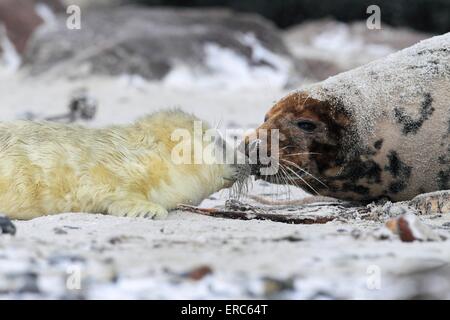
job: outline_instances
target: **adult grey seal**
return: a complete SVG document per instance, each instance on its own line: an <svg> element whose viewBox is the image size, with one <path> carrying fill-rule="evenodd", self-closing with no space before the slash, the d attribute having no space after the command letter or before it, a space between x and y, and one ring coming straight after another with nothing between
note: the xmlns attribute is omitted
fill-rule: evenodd
<svg viewBox="0 0 450 320"><path fill-rule="evenodd" d="M420 194L450 189L450 33L426 40L389 56L353 70L333 76L322 82L305 87L284 97L269 110L263 124L252 134L246 137L247 145L261 136L262 130L270 131L279 129L279 153L272 159L277 159L281 169L277 175L262 175L258 172L262 164L257 165L254 171L259 178L278 183L288 182L299 186L308 191L345 200L368 201L385 198L395 201L409 200ZM261 141L269 151L273 141Z"/></svg>

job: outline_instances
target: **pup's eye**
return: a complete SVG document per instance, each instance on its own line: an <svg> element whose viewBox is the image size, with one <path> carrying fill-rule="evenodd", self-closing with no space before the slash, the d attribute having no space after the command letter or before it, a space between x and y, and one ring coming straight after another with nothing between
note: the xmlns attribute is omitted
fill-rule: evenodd
<svg viewBox="0 0 450 320"><path fill-rule="evenodd" d="M265 123L268 119L269 118L268 115L265 115L264 120Z"/></svg>
<svg viewBox="0 0 450 320"><path fill-rule="evenodd" d="M312 123L314 122L306 121L299 121L298 123L297 121L297 126L304 131L307 132L311 133L312 132L317 128L316 124Z"/></svg>

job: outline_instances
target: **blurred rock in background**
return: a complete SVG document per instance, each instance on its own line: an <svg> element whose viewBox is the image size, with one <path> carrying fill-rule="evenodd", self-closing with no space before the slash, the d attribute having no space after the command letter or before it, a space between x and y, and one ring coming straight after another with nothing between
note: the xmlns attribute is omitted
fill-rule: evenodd
<svg viewBox="0 0 450 320"><path fill-rule="evenodd" d="M20 56L25 51L27 43L29 39L38 26L53 18L53 12L63 10L63 6L59 0L0 0L0 54L2 63L13 69L17 68L20 64Z"/></svg>
<svg viewBox="0 0 450 320"><path fill-rule="evenodd" d="M386 25L380 30L369 30L364 22L343 23L330 19L322 19L303 23L288 29L284 33L284 39L291 52L304 66L305 76L311 79L322 80L337 73L349 70L385 56L389 54L410 46L424 39L431 37L433 35L402 28L394 28Z"/></svg>
<svg viewBox="0 0 450 320"><path fill-rule="evenodd" d="M15 48L19 53L23 53L25 49L28 40L36 28L44 22L51 16L53 11L61 11L63 7L59 0L0 0L0 22L6 29L9 40L13 43Z"/></svg>
<svg viewBox="0 0 450 320"><path fill-rule="evenodd" d="M392 6L383 3L381 30L368 30L364 21L350 22L339 22L330 18L305 22L296 25L292 24L317 15L309 11L317 5L303 0L287 3L257 2L246 0L237 5L226 1L193 1L181 2L176 0L138 1L152 5L189 5L197 8L190 9L175 7L130 6L125 4L136 1L114 0L0 0L0 66L5 65L12 70L17 70L22 64L27 74L74 78L85 77L94 74L114 76L124 76L135 81L151 80L170 86L188 89L192 86L211 88L235 87L240 88L267 86L282 88L292 88L304 83L318 81L385 56L433 35L409 29L391 27L383 22L392 20L390 14ZM69 30L66 26L67 15L65 8L71 4L82 6L82 30ZM237 10L259 12L283 27L292 26L285 30L278 29L271 21L254 14L238 13L219 8L198 8L205 5L223 5ZM362 6L349 0L353 4L345 17L330 4L331 14L341 19L351 19ZM434 17L440 16L436 0L424 6L425 13ZM408 16L419 10L417 6L401 12ZM309 17L301 12L299 8L308 9ZM359 18L363 20L366 15L363 11Z"/></svg>
<svg viewBox="0 0 450 320"><path fill-rule="evenodd" d="M360 0L343 0L339 1L333 0L277 0L192 0L129 0L151 6L179 6L200 8L214 6L226 7L239 12L250 12L259 14L273 22L279 27L284 29L311 20L321 19L329 17L342 22L349 23L355 21L367 19L366 9L371 5L378 5L381 10L382 24L412 28L416 30L438 34L450 32L450 1L446 0Z"/></svg>
<svg viewBox="0 0 450 320"><path fill-rule="evenodd" d="M66 16L59 16L55 24L42 27L35 33L28 46L23 59L31 74L36 75L49 72L58 76L67 75L74 77L86 76L90 74L114 75L133 74L149 80L161 80L177 85L184 86L199 80L206 85L229 80L250 86L253 81L266 81L268 85L283 86L290 82L293 75L300 74L278 30L268 21L256 15L239 14L226 10L217 9L211 10L153 9L142 7L126 6L114 8L91 9L83 11L81 30L69 30L66 26Z"/></svg>

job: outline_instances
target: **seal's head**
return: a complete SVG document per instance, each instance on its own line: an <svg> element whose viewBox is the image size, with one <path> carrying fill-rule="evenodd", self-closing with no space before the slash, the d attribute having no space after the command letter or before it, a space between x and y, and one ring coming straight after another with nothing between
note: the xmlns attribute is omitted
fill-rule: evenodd
<svg viewBox="0 0 450 320"><path fill-rule="evenodd" d="M258 149L266 151L272 162L277 162L278 170L275 174L265 174L261 173L263 167L274 163L262 164L260 150L258 160L252 171L256 177L275 183L288 183L293 184L313 193L319 192L325 195L336 196L336 192L339 188L336 178L343 169L343 165L348 154L349 143L346 138L351 130L351 117L337 106L325 101L320 101L310 97L306 92L297 92L289 95L274 105L265 116L264 123L253 133L245 137L246 153L251 159L251 146L255 141L259 141ZM272 148L275 141L271 140L273 130L278 130L278 148Z"/></svg>

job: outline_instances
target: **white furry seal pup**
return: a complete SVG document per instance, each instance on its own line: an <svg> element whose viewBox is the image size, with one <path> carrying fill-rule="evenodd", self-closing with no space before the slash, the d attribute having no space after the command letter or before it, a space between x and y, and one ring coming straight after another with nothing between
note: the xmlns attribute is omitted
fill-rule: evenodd
<svg viewBox="0 0 450 320"><path fill-rule="evenodd" d="M210 194L229 186L238 179L241 166L216 163L210 164L175 164L171 157L172 150L179 142L171 140L172 131L183 128L192 134L195 117L180 111L164 111L143 118L131 125L110 127L99 129L86 128L78 125L69 125L47 122L18 121L0 124L0 211L13 219L28 219L44 215L66 212L85 212L109 214L119 216L156 218L165 216L167 212L181 203L197 204Z"/></svg>
<svg viewBox="0 0 450 320"><path fill-rule="evenodd" d="M247 144L259 136L260 130L270 131L278 128L280 137L279 162L283 169L282 178L270 175L259 177L274 182L295 184L311 192L317 191L326 196L353 201L370 201L385 197L393 201L409 200L420 194L450 189L450 32L421 42L416 45L364 66L338 75L288 95L270 109L263 124L251 135L246 138ZM258 166L253 170L258 176ZM438 195L442 201L442 192ZM265 146L268 151L271 146Z"/></svg>

